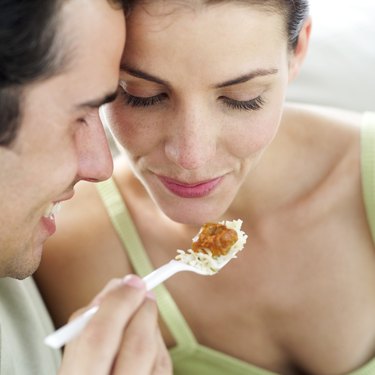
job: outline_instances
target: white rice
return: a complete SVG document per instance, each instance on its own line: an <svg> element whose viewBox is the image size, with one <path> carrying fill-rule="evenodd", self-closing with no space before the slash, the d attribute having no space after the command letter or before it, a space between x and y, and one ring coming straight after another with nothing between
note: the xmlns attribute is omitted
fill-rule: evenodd
<svg viewBox="0 0 375 375"><path fill-rule="evenodd" d="M237 257L237 253L243 249L248 236L241 230L242 220L238 219L238 220L219 222L227 227L236 231L238 238L236 242L225 255L213 256L211 251L207 250L208 253L198 252L194 252L191 248L186 251L179 249L177 250L178 254L175 259L200 269L207 274L213 274L220 270L224 265L232 259ZM202 229L201 229L193 239L193 243L197 240Z"/></svg>

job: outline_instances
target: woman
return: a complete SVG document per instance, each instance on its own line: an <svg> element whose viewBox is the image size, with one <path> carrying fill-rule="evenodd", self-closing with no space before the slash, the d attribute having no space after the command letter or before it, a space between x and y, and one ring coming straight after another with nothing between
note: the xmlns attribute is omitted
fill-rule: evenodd
<svg viewBox="0 0 375 375"><path fill-rule="evenodd" d="M375 260L372 233L375 227L368 204L371 200L369 139L367 134L375 124L374 116L283 103L287 84L296 76L307 50L310 28L306 1L144 1L134 2L128 16L128 38L123 56L119 98L101 113L127 154L119 157L113 179L99 187L100 196L94 186L82 185L75 200L61 213L59 226L64 229L50 242L38 282L58 325L65 322L71 311L86 303L109 278L133 272L143 275L174 257L178 248L187 249L200 226L209 221L240 219L249 238L244 251L218 274L210 278L185 273L174 276L157 290L164 338L171 351L175 374L369 374L375 372ZM70 280L64 278L62 271L70 273ZM128 208L130 217L124 211L123 202Z"/></svg>

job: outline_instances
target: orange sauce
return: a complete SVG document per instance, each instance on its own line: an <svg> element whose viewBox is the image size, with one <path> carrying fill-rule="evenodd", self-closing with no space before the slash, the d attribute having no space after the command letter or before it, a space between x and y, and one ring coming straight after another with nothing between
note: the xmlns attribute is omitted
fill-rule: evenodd
<svg viewBox="0 0 375 375"><path fill-rule="evenodd" d="M226 227L225 225L216 223L207 223L204 224L197 240L192 242L192 250L195 252L202 252L207 253L207 250L210 250L213 256L226 255L230 249L236 242L238 239L237 232L234 230Z"/></svg>

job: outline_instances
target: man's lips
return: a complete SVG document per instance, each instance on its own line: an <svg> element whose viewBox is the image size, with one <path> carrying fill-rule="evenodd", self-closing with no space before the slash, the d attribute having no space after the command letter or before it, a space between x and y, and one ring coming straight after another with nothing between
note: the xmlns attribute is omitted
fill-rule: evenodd
<svg viewBox="0 0 375 375"><path fill-rule="evenodd" d="M159 179L168 190L174 194L180 197L185 198L198 198L203 197L209 194L221 181L222 177L215 178L210 180L189 184L184 183L162 176L158 176Z"/></svg>
<svg viewBox="0 0 375 375"><path fill-rule="evenodd" d="M41 222L46 231L47 231L49 237L55 233L56 229L55 219L53 214L48 216L44 216L41 218Z"/></svg>
<svg viewBox="0 0 375 375"><path fill-rule="evenodd" d="M66 194L65 194L49 205L41 219L41 222L46 230L49 236L53 234L56 230L55 218L55 214L59 211L61 206L61 202L64 201L71 199L74 195L74 191L73 190Z"/></svg>

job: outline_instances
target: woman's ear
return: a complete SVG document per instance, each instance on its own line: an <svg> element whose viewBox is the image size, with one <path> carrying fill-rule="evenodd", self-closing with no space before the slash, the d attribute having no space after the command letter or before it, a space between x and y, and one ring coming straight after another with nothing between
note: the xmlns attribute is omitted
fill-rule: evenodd
<svg viewBox="0 0 375 375"><path fill-rule="evenodd" d="M309 42L312 22L310 16L305 22L299 34L298 40L297 44L295 48L291 53L290 57L289 70L289 82L293 80L298 74L300 70L304 60L307 53Z"/></svg>

